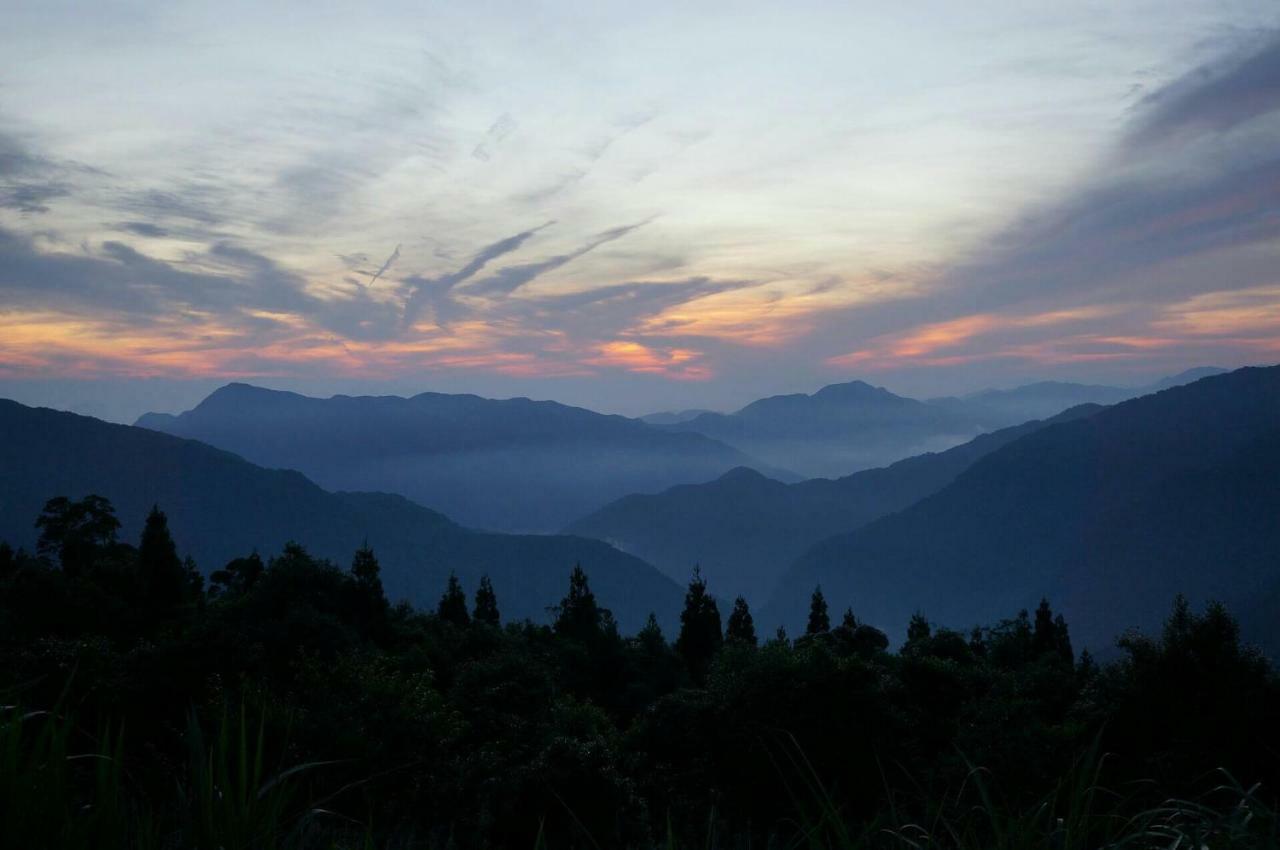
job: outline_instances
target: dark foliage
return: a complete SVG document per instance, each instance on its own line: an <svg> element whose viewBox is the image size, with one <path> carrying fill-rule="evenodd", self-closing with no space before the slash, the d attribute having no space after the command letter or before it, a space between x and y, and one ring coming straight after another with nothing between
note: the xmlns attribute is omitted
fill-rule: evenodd
<svg viewBox="0 0 1280 850"><path fill-rule="evenodd" d="M53 500L47 556L0 546L0 691L6 704L40 709L20 729L51 723L67 737L16 739L0 715L7 761L0 761L7 829L31 846L553 847L799 846L839 824L845 835L896 836L909 823L962 823L951 846L1106 847L1113 826L1223 784L1211 771L1226 768L1246 788L1251 812L1280 789L1280 685L1265 659L1242 643L1235 620L1217 604L1198 612L1179 598L1161 634L1123 636L1120 660L1100 668L1087 652L1073 660L1065 619L1047 604L964 635L915 616L900 653L889 653L889 637L847 610L838 623L790 643L782 633L758 646L746 599L736 599L723 639L718 608L699 572L689 583L680 633L673 647L653 615L633 637L623 637L580 566L570 571L551 626L522 621L497 625L498 592L483 582L470 612L461 582L449 581L437 612L388 605L380 591L378 557L362 546L345 571L292 542L265 561L251 553L213 572L208 593L172 578L189 575L157 509L136 549L113 537L107 504ZM1098 818L1080 820L1062 787L1088 753L1107 753L1081 787L1119 789ZM979 823L965 795L979 777L994 777ZM1020 843L1006 833L1017 812L1033 812ZM833 839L815 846L907 846L888 837L865 844ZM50 758L52 752L98 754L89 760ZM1062 845L1062 822L1070 823L1074 843ZM46 808L20 812L9 798Z"/></svg>

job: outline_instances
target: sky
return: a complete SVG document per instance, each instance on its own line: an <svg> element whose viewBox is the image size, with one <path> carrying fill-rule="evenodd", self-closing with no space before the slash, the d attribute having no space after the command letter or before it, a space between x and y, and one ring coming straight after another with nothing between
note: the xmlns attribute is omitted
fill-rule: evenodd
<svg viewBox="0 0 1280 850"><path fill-rule="evenodd" d="M148 3L0 1L0 395L128 420L147 409L182 410L230 379L320 394L443 391L548 398L629 414L688 407L732 408L764 395L859 379L922 397L1051 378L1135 385L1194 366L1280 362L1280 8L1255 1L772 3Z"/></svg>

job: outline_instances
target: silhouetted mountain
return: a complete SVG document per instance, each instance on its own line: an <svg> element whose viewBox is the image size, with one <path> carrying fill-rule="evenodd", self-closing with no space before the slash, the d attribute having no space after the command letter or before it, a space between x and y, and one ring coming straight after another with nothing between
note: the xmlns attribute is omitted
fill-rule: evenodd
<svg viewBox="0 0 1280 850"><path fill-rule="evenodd" d="M812 395L790 394L761 399L732 414L708 413L665 428L672 431L695 432L724 442L768 463L812 477L832 476L878 466L925 451L944 449L967 440L981 431L965 414L900 396L860 381L826 386Z"/></svg>
<svg viewBox="0 0 1280 850"><path fill-rule="evenodd" d="M940 489L982 456L1048 424L1088 416L1102 408L1091 405L1077 407L1045 422L1031 422L980 436L964 444L939 453L916 456L882 468L861 471L839 479L816 479L788 485L746 468L738 468L709 483L677 486L659 494L626 496L565 528L566 532L601 539L648 561L676 580L685 580L694 564L699 564L713 591L727 599L741 593L751 600L766 600L786 568L813 544L834 534L854 530L878 518L904 508Z"/></svg>
<svg viewBox="0 0 1280 850"><path fill-rule="evenodd" d="M255 549L265 556L276 553L291 538L345 567L366 537L379 556L389 597L433 607L453 570L471 593L483 572L491 576L504 617L546 619L546 608L563 597L572 565L581 561L602 604L612 607L624 629L637 629L651 610L670 623L680 605L682 590L651 566L595 540L562 536L526 536L485 533L465 529L441 514L391 494L326 492L296 471L262 469L233 454L193 441L141 428L109 424L91 418L0 401L0 540L32 548L36 535L33 522L48 498L62 494L77 499L94 492L111 499L123 524L122 538L136 542L146 513L157 503L166 511L175 540L207 572Z"/></svg>
<svg viewBox="0 0 1280 850"><path fill-rule="evenodd" d="M950 626L965 627L1048 597L1064 612L1080 645L1103 647L1127 627L1155 628L1174 594L1184 592L1195 604L1212 597L1245 612L1257 600L1277 597L1280 569L1280 367L1243 369L1118 404L1089 417L1037 430L985 456L936 494L863 528L819 543L792 566L760 623L801 623L811 589L819 582L834 607L850 605L859 616L900 640L913 609Z"/></svg>
<svg viewBox="0 0 1280 850"><path fill-rule="evenodd" d="M988 389L964 396L929 399L928 403L974 422L984 429L1004 427L1033 419L1042 419L1079 404L1111 404L1181 385L1212 375L1221 374L1226 370L1213 367L1200 367L1167 377L1149 385L1134 387L1122 387L1050 381L1034 383L1010 389Z"/></svg>
<svg viewBox="0 0 1280 850"><path fill-rule="evenodd" d="M491 400L472 395L425 393L409 398L335 396L326 400L235 383L217 390L194 409L175 417L145 415L138 425L206 442L236 453L262 466L298 469L328 489L391 491L442 511L466 525L508 531L552 531L588 511L630 492L660 490L675 484L709 480L738 465L756 465L749 456L697 433L670 433L621 416L610 416L552 402L525 399Z"/></svg>
<svg viewBox="0 0 1280 850"><path fill-rule="evenodd" d="M689 409L678 411L664 411L636 417L641 421L651 425L671 425L685 422L704 414L713 413L713 411L702 409Z"/></svg>

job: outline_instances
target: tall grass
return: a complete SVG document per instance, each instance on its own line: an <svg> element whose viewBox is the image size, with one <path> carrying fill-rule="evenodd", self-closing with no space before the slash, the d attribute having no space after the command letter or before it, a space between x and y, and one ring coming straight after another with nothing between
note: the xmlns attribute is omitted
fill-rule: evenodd
<svg viewBox="0 0 1280 850"><path fill-rule="evenodd" d="M60 700L53 710L27 712L16 706L0 706L0 842L4 847L73 850L124 848L194 848L198 850L308 850L312 848L374 848L372 831L329 812L311 779L333 762L311 762L275 772L268 768L268 733L264 722L251 723L244 708L223 712L208 735L193 715L186 730L187 770L168 797L150 800L125 770L125 737L122 729L107 727L92 735L79 728ZM1280 815L1258 786L1244 786L1225 770L1214 773L1212 786L1200 798L1144 805L1152 790L1148 784L1110 790L1103 783L1107 759L1095 745L1082 755L1049 795L1029 807L1017 807L1002 799L994 777L972 764L961 787L935 797L886 791L882 812L871 820L851 820L794 741L778 762L786 776L779 793L790 793L797 816L769 846L803 850L1280 850ZM682 842L669 819L653 850L712 849L745 846L711 814L704 834ZM532 845L543 850L556 846L540 828Z"/></svg>
<svg viewBox="0 0 1280 850"><path fill-rule="evenodd" d="M989 771L971 764L965 782L954 792L931 799L917 797L911 807L902 806L887 787L885 809L869 823L850 824L797 745L790 749L789 763L809 796L795 800L800 816L787 848L810 850L1218 850L1225 847L1246 850L1280 850L1280 815L1258 786L1245 787L1225 770L1216 771L1217 784L1196 800L1169 799L1154 807L1140 804L1151 793L1150 783L1134 783L1125 790L1110 789L1102 783L1106 758L1095 741L1048 795L1030 807L1017 808L1001 800ZM909 809L922 813L916 820L903 815Z"/></svg>
<svg viewBox="0 0 1280 850"><path fill-rule="evenodd" d="M61 704L52 711L25 711L16 705L0 708L0 846L65 850L112 848L188 848L200 850L290 850L315 847L368 847L367 831L324 809L305 781L309 774L333 762L313 762L272 773L266 767L267 732L262 721L252 733L243 707L236 716L225 711L208 739L193 714L186 731L189 769L166 798L152 801L124 770L124 731L107 728L95 736L84 733Z"/></svg>

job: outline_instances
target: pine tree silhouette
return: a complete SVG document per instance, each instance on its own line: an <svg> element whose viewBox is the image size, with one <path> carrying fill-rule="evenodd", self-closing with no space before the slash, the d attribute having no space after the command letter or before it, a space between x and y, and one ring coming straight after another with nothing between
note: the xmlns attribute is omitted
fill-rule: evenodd
<svg viewBox="0 0 1280 850"><path fill-rule="evenodd" d="M497 599L490 580L487 575L482 575L474 599L473 618L476 622L497 627L500 623L500 614L497 603Z"/></svg>
<svg viewBox="0 0 1280 850"><path fill-rule="evenodd" d="M723 642L720 613L714 598L709 595L699 567L695 567L693 575L687 589L684 609L681 614L681 630L675 645L676 651L684 660L695 683L704 682L712 660Z"/></svg>
<svg viewBox="0 0 1280 850"><path fill-rule="evenodd" d="M828 633L830 629L830 622L827 604L820 585L815 588L811 597L810 609L806 631L806 635L811 636Z"/></svg>
<svg viewBox="0 0 1280 850"><path fill-rule="evenodd" d="M144 596L148 603L155 608L171 607L180 603L186 594L188 578L167 525L167 516L154 505L146 520L138 548L137 562L139 578Z"/></svg>
<svg viewBox="0 0 1280 850"><path fill-rule="evenodd" d="M568 593L554 610L556 616L554 627L556 634L584 643L592 642L600 637L602 622L602 612L589 585L588 578L580 564L576 564L570 576Z"/></svg>
<svg viewBox="0 0 1280 850"><path fill-rule="evenodd" d="M744 597L738 596L727 622L725 637L727 641L735 641L752 646L757 646L758 641L752 616L747 602Z"/></svg>
<svg viewBox="0 0 1280 850"><path fill-rule="evenodd" d="M449 577L447 587L438 604L437 613L440 619L465 627L470 624L470 616L467 609L467 599L456 574L451 573Z"/></svg>

